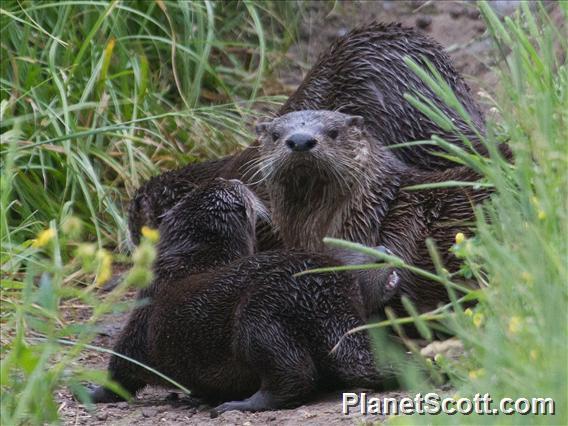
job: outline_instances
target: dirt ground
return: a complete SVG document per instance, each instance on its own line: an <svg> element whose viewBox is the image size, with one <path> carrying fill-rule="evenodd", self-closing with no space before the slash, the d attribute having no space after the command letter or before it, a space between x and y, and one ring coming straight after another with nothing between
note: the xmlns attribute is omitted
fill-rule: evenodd
<svg viewBox="0 0 568 426"><path fill-rule="evenodd" d="M476 94L483 88L493 88L497 79L489 69L490 45L484 26L474 6L470 2L436 1L357 1L353 2L339 2L332 11L333 2L313 2L306 5L302 20L299 42L290 49L289 56L295 59L294 63L312 64L318 53L336 37L346 33L351 28L375 19L384 22L397 21L409 26L416 26L434 38L447 49L458 70L464 74ZM238 425L269 424L277 425L320 424L332 425L341 424L368 424L385 421L383 416L363 416L358 413L347 415L341 414L341 392L315 396L314 400L296 409L255 413L226 412L215 420L209 417L209 407L204 406L192 407L186 401L167 399L169 391L149 388L139 395L135 402L129 404L124 402L97 406L94 411L88 411L81 405L75 402L67 390L61 390L57 396L60 406L60 412L65 425L150 425L159 424L176 425L187 424ZM108 316L101 325L101 331L94 345L111 348L115 338L127 318L126 314ZM275 71L275 75L284 91L289 91L298 85L306 72L306 68L292 66ZM78 362L85 366L104 369L108 360L107 354L90 353ZM514 1L495 1L499 13L510 14L518 2ZM402 391L379 394L372 393L368 396L384 396L401 397L406 394Z"/></svg>

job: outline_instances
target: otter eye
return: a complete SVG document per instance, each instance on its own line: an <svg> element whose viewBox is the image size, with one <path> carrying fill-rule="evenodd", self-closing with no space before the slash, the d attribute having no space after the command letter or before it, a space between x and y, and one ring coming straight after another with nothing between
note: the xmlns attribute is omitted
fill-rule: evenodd
<svg viewBox="0 0 568 426"><path fill-rule="evenodd" d="M278 139L280 138L280 134L277 132L272 132L271 137L272 135L273 141L279 140Z"/></svg>
<svg viewBox="0 0 568 426"><path fill-rule="evenodd" d="M336 129L332 129L328 131L327 135L332 139L333 139L337 138L338 134L338 130Z"/></svg>

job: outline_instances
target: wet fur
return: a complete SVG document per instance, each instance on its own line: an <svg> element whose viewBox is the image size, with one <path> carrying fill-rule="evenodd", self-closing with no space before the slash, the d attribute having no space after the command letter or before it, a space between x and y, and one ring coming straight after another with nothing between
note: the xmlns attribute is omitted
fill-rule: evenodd
<svg viewBox="0 0 568 426"><path fill-rule="evenodd" d="M149 365L179 382L210 403L228 401L216 408L213 415L232 409L256 411L300 405L320 386L382 387L394 374L388 370L377 371L369 340L365 333L353 334L344 339L335 352L329 353L346 332L365 323L367 315L363 292L372 291L378 304L390 298L397 291L383 287L387 276L382 272L313 274L294 278L293 274L309 269L343 263L353 264L369 262L365 256L341 253L317 254L301 251L271 251L254 254L255 230L254 222L258 209L258 200L242 183L216 180L191 192L163 216L160 228L161 237L155 269L156 278L150 287L141 291L138 298L148 302L134 310L114 349L118 352ZM133 394L148 384L168 386L162 380L126 360L113 356L109 365L109 376ZM117 401L121 397L100 386L91 393L95 402Z"/></svg>
<svg viewBox="0 0 568 426"><path fill-rule="evenodd" d="M430 271L435 270L424 240L431 238L436 242L444 265L450 272L459 269L459 262L448 252L458 231L467 233L474 216L474 206L489 197L490 190L467 187L411 191L405 188L419 184L443 182L451 180L473 182L481 178L478 174L466 167L457 167L444 171L424 171L404 164L391 151L375 141L364 125L350 124L351 116L331 111L301 111L288 114L259 126L259 137L262 144L261 158L272 167L264 167L273 221L286 247L320 251L324 250L323 237L335 237L371 246L382 245L389 248L408 263ZM410 297L421 310L430 310L449 299L444 287L404 271L399 271L401 275L401 293ZM318 142L313 149L305 153L292 152L286 145L287 138L298 132L312 134ZM330 128L337 131L336 139L328 136ZM330 176L341 176L334 180Z"/></svg>
<svg viewBox="0 0 568 426"><path fill-rule="evenodd" d="M486 152L479 142L478 133L484 131L483 116L469 89L439 44L414 29L394 24L374 23L358 28L339 38L323 52L300 86L278 112L278 116L293 111L312 109L340 110L344 113L363 116L373 141L384 146L403 142L428 139L435 133L451 143L461 145L461 138L454 132L444 130L409 104L403 97L405 93L419 92L431 100L453 121L459 131L471 140L479 151ZM134 243L138 243L141 225L158 226L161 215L184 195L184 188L192 189L190 184L199 184L213 177L236 178L248 184L262 200L267 201L266 188L258 169L258 142L234 155L221 159L187 166L175 171L167 172L149 181L139 188L132 201L129 212L129 230ZM437 99L431 91L402 61L407 56L424 66L424 58L431 62L445 79L471 117L474 128L466 124L462 118ZM394 150L398 160L424 170L455 168L455 163L432 154L437 148L418 146ZM259 223L259 248L268 249L281 246L278 237L272 233L268 224Z"/></svg>

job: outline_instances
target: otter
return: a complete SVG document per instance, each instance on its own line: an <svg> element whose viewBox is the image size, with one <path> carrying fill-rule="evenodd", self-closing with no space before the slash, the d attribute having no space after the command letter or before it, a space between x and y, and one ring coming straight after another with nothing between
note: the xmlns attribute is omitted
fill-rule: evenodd
<svg viewBox="0 0 568 426"><path fill-rule="evenodd" d="M209 403L223 402L212 411L213 417L227 410L246 410L255 411L295 406L305 401L319 386L347 386L380 388L393 381L395 369L388 366L378 371L368 336L362 332L346 336L336 350L330 351L350 329L364 324L367 314L363 298L382 305L398 292L398 276L384 270L293 276L297 273L323 266L368 263L370 259L360 254L338 252L319 254L302 251L273 251L255 253L255 218L264 210L258 198L241 181L216 179L190 192L164 215L160 227L161 236L155 268L155 279L149 288L140 291L139 299L147 299L147 304L136 307L113 350L154 368L180 383ZM109 362L109 377L133 395L147 384L167 386L165 382L144 369L114 355ZM90 394L93 402L111 402L122 399L108 388L98 387Z"/></svg>
<svg viewBox="0 0 568 426"><path fill-rule="evenodd" d="M477 151L485 154L486 150L478 136L484 133L484 118L480 108L472 97L469 88L439 44L413 28L406 28L398 24L384 24L375 22L355 29L337 40L323 52L301 84L277 113L277 117L293 111L312 109L339 110L347 114L363 116L367 124L367 130L373 137L373 142L385 146L413 141L430 139L432 135L438 135L451 143L462 145L461 135L469 139ZM131 203L129 213L129 229L132 241L138 243L141 225L157 225L162 214L184 195L183 189L215 177L240 179L249 185L266 202L266 189L255 172L259 146L256 141L247 148L233 155L217 160L186 166L178 170L167 172L150 180L138 189ZM471 125L439 99L404 63L405 56L424 66L429 61L443 77L471 118ZM455 167L456 164L436 154L436 148L416 145L392 151L398 160L423 170L438 170ZM456 130L443 129L404 100L404 93L416 93L430 100L454 123ZM262 223L263 229L258 233L261 249L277 248L281 243L266 223Z"/></svg>
<svg viewBox="0 0 568 426"><path fill-rule="evenodd" d="M269 203L273 223L287 248L324 251L323 237L339 238L371 246L384 245L409 264L433 272L434 267L425 242L426 238L432 238L438 247L442 262L449 271L457 271L460 263L449 251L457 232L468 232L468 222L474 221L474 206L487 199L490 193L489 189L470 186L412 190L408 188L415 185L451 181L475 182L481 177L468 167L457 167L442 171L425 171L405 164L389 149L376 141L374 135L368 130L363 117L348 115L340 112L308 110L288 113L269 122L259 123L256 127L260 144L260 165L269 194ZM400 270L400 294L409 297L421 311L433 310L439 303L449 300L445 287L404 270ZM406 313L395 299L392 304L402 314Z"/></svg>

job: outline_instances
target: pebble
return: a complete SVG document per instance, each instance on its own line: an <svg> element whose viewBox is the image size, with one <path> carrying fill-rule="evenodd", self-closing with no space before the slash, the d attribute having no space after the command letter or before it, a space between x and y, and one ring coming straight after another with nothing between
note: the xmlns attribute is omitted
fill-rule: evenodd
<svg viewBox="0 0 568 426"><path fill-rule="evenodd" d="M463 15L465 11L460 7L452 7L449 11L450 18L457 19Z"/></svg>
<svg viewBox="0 0 568 426"><path fill-rule="evenodd" d="M428 15L421 15L417 17L415 22L417 27L422 29L426 29L427 28L431 25L432 21L432 17Z"/></svg>
<svg viewBox="0 0 568 426"><path fill-rule="evenodd" d="M467 14L468 14L468 18L472 20L476 20L480 19L480 11L476 8L469 8Z"/></svg>
<svg viewBox="0 0 568 426"><path fill-rule="evenodd" d="M128 409L129 408L129 404L126 402L121 402L117 404L117 408L121 409L122 410Z"/></svg>
<svg viewBox="0 0 568 426"><path fill-rule="evenodd" d="M507 16L513 14L520 5L521 1L519 0L495 0L489 3L489 4L499 16Z"/></svg>
<svg viewBox="0 0 568 426"><path fill-rule="evenodd" d="M474 27L475 31L479 33L483 33L486 29L485 24L482 22L478 22L480 23L476 23Z"/></svg>
<svg viewBox="0 0 568 426"><path fill-rule="evenodd" d="M142 409L142 416L147 418L156 416L157 412L157 410L153 408L146 407Z"/></svg>
<svg viewBox="0 0 568 426"><path fill-rule="evenodd" d="M300 412L305 419L309 419L317 417L317 413L312 412L305 410L301 410Z"/></svg>
<svg viewBox="0 0 568 426"><path fill-rule="evenodd" d="M108 417L108 413L106 412L98 412L96 415L97 420L102 421L108 420L107 419Z"/></svg>

